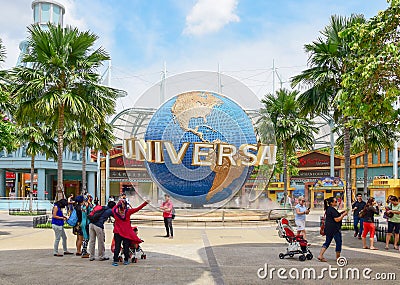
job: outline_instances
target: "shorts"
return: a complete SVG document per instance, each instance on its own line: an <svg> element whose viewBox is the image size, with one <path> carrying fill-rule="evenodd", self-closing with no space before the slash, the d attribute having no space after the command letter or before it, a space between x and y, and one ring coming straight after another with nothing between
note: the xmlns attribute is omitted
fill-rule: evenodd
<svg viewBox="0 0 400 285"><path fill-rule="evenodd" d="M393 233L393 229L395 234L399 234L400 230L400 223L396 223L389 221L388 222L388 233Z"/></svg>
<svg viewBox="0 0 400 285"><path fill-rule="evenodd" d="M370 235L370 238L374 238L375 230L375 224L371 222L363 222L363 229L362 238L366 238L366 237L369 231Z"/></svg>
<svg viewBox="0 0 400 285"><path fill-rule="evenodd" d="M76 235L83 236L83 232L80 224L79 222L77 225L73 227L73 234Z"/></svg>
<svg viewBox="0 0 400 285"><path fill-rule="evenodd" d="M297 226L297 230L300 231L305 230L305 220L295 220L295 222Z"/></svg>

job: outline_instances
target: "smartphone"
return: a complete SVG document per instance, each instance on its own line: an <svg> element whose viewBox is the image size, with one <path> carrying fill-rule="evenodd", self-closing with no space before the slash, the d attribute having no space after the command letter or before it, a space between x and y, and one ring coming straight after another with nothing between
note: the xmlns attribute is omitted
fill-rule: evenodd
<svg viewBox="0 0 400 285"><path fill-rule="evenodd" d="M308 207L307 210L310 210L310 207Z"/></svg>

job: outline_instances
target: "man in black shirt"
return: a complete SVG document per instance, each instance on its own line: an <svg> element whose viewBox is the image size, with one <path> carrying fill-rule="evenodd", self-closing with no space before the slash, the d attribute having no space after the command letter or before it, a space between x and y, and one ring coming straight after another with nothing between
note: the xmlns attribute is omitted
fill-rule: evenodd
<svg viewBox="0 0 400 285"><path fill-rule="evenodd" d="M357 194L357 199L352 205L353 214L354 226L354 237L357 237L358 235L358 239L361 239L361 235L363 231L363 218L361 218L359 217L359 213L365 206L366 204L367 203L362 200L362 194L361 193ZM360 221L360 229L358 229L358 224Z"/></svg>

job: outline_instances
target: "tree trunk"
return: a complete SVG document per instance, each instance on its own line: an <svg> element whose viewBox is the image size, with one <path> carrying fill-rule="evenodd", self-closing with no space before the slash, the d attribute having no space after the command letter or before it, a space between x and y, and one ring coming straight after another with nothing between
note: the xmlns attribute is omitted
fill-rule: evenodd
<svg viewBox="0 0 400 285"><path fill-rule="evenodd" d="M33 210L33 198L34 180L34 171L35 155L31 155L31 160L30 177L30 183L29 206L29 211L32 212Z"/></svg>
<svg viewBox="0 0 400 285"><path fill-rule="evenodd" d="M367 196L368 172L368 147L366 138L364 138L365 143L364 148L364 178L363 176L364 187L363 194L365 199Z"/></svg>
<svg viewBox="0 0 400 285"><path fill-rule="evenodd" d="M287 156L286 141L284 141L283 144L283 173L284 191L284 208L286 208L287 197L288 193L287 184Z"/></svg>
<svg viewBox="0 0 400 285"><path fill-rule="evenodd" d="M86 183L87 185L86 176L86 133L84 129L82 131L82 193L80 194L84 194L87 190Z"/></svg>
<svg viewBox="0 0 400 285"><path fill-rule="evenodd" d="M346 204L346 208L351 209L352 199L351 181L350 164L350 131L349 127L344 127L344 134L343 132L344 138L344 146L345 166L345 188ZM347 121L346 117L344 120L344 125L346 125ZM347 217L350 218L350 216Z"/></svg>
<svg viewBox="0 0 400 285"><path fill-rule="evenodd" d="M59 107L59 114L58 131L57 150L58 148L57 155L57 185L56 196L56 200L59 200L65 198L65 196L63 184L63 146L64 124L64 107L63 105Z"/></svg>

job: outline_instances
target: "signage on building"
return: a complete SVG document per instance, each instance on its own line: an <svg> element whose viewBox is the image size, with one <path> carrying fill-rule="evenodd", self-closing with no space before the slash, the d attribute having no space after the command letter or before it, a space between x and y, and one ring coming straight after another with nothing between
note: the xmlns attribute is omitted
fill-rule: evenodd
<svg viewBox="0 0 400 285"><path fill-rule="evenodd" d="M16 179L16 174L13 172L6 172L6 179Z"/></svg>
<svg viewBox="0 0 400 285"><path fill-rule="evenodd" d="M308 171L304 170L300 170L298 174L298 175L290 177L292 178L290 179L299 180L297 179L310 178L318 178L323 177L330 176L330 170L310 170ZM334 172L334 176L337 177L339 176L339 170L335 170Z"/></svg>
<svg viewBox="0 0 400 285"><path fill-rule="evenodd" d="M120 171L115 170L117 171L112 170L114 171L110 171L110 181L115 181L126 182L133 179L138 180L144 180L148 181L150 178L150 177L147 171L129 171L128 170L129 174L125 171L124 170Z"/></svg>
<svg viewBox="0 0 400 285"><path fill-rule="evenodd" d="M132 159L124 159L121 154L121 156L110 159L110 167L131 168L145 168L144 162Z"/></svg>
<svg viewBox="0 0 400 285"><path fill-rule="evenodd" d="M330 164L330 156L314 152L299 158L299 167L314 167L329 166ZM334 165L336 166L340 166L340 159L336 158L334 158Z"/></svg>

